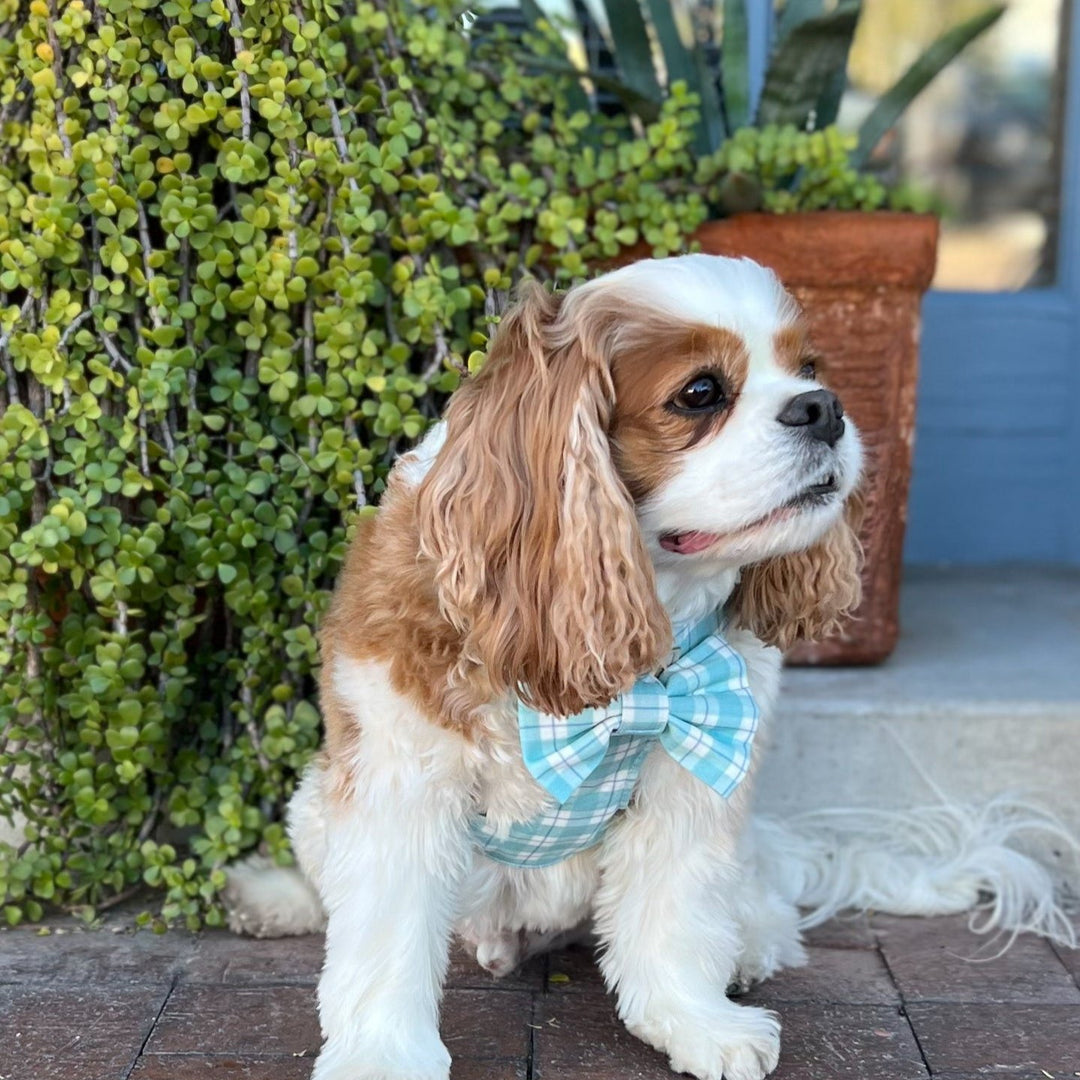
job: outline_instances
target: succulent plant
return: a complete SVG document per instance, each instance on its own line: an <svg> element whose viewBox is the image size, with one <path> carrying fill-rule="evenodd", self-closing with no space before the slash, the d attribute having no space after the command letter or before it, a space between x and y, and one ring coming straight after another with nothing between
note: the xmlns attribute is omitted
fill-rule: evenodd
<svg viewBox="0 0 1080 1080"><path fill-rule="evenodd" d="M703 38L687 45L677 24L672 0L603 0L617 70L578 69L567 52L556 65L547 57L545 67L582 80L618 97L626 109L645 121L653 120L661 103L681 82L701 104L695 146L701 156L717 150L735 131L748 126L792 126L799 131L816 131L834 125L846 83L847 58L861 12L861 0L786 0L777 20L776 39L755 113L751 113L746 0L722 0L722 36L714 41L705 25ZM994 4L941 35L912 65L863 121L849 157L854 167L862 169L879 139L923 88L966 47L998 19L1006 8ZM548 22L537 0L523 0L522 10L535 28ZM577 30L587 38L594 30L578 15Z"/></svg>
<svg viewBox="0 0 1080 1080"><path fill-rule="evenodd" d="M8 922L38 918L48 903L90 914L141 885L157 890L147 915L167 921L217 922L224 864L255 847L287 861L282 811L294 778L320 740L314 688L315 632L357 513L372 512L393 454L421 434L468 366L476 364L510 287L527 267L547 279L568 279L638 243L660 253L678 249L706 212L693 183L693 103L675 93L641 132L631 132L626 115L590 120L565 81L523 70L501 38L469 34L450 0L365 0L343 5L301 0L0 0L0 816L17 827L0 842L0 903Z"/></svg>

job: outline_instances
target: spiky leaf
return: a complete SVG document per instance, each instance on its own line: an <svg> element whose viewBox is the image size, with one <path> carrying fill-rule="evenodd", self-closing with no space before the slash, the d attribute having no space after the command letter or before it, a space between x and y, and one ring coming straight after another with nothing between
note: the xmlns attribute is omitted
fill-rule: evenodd
<svg viewBox="0 0 1080 1080"><path fill-rule="evenodd" d="M643 14L638 0L604 0L615 54L626 86L637 95L658 103L663 98L652 54L652 48Z"/></svg>
<svg viewBox="0 0 1080 1080"><path fill-rule="evenodd" d="M649 16L662 50L666 69L668 91L678 81L684 82L688 90L699 97L701 116L695 143L695 150L702 155L712 152L722 143L726 131L721 110L722 106L717 86L716 73L710 69L703 50L696 42L691 49L685 45L675 22L671 0L647 0Z"/></svg>
<svg viewBox="0 0 1080 1080"><path fill-rule="evenodd" d="M794 26L780 42L769 65L756 119L757 124L792 124L801 129L808 127L823 99L846 69L847 59L861 7L861 0L841 0L836 8L825 14L805 20Z"/></svg>
<svg viewBox="0 0 1080 1080"><path fill-rule="evenodd" d="M783 40L794 27L809 19L819 17L824 11L824 0L787 0L777 18L777 41Z"/></svg>
<svg viewBox="0 0 1080 1080"><path fill-rule="evenodd" d="M880 99L859 129L859 142L852 159L856 168L863 168L880 139L897 120L919 93L965 48L999 19L1005 10L1005 5L994 5L941 35L927 49Z"/></svg>
<svg viewBox="0 0 1080 1080"><path fill-rule="evenodd" d="M723 36L721 46L721 69L724 106L730 130L745 126L749 122L750 103L748 48L748 26L745 0L724 0Z"/></svg>
<svg viewBox="0 0 1080 1080"><path fill-rule="evenodd" d="M646 0L648 13L662 51L667 74L667 87L682 79L691 91L698 92L697 79L697 71L692 52L683 42L674 18L671 0Z"/></svg>

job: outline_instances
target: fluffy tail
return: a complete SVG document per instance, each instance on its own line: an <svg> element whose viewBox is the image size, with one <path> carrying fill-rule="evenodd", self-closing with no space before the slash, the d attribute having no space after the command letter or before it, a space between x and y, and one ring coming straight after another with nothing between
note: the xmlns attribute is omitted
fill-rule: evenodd
<svg viewBox="0 0 1080 1080"><path fill-rule="evenodd" d="M227 881L222 896L229 928L235 933L257 937L283 937L320 932L324 928L325 918L318 895L312 886L296 867L278 867L265 856L253 855L226 868Z"/></svg>
<svg viewBox="0 0 1080 1080"><path fill-rule="evenodd" d="M758 874L784 897L804 909L803 927L818 925L844 909L874 910L899 915L935 915L970 911L969 927L977 933L1004 932L1012 937L1028 931L1075 948L1077 933L1047 868L1015 847L1018 838L1051 840L1077 856L1080 844L1053 815L1021 799L1005 795L978 807L948 803L909 810L838 809L810 812L781 821L758 817L750 825Z"/></svg>

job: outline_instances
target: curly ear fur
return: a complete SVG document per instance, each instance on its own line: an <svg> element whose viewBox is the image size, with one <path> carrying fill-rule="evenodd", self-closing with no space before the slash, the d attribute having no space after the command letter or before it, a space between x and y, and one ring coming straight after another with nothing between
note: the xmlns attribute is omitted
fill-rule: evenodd
<svg viewBox="0 0 1080 1080"><path fill-rule="evenodd" d="M651 565L639 533L630 496L612 464L607 433L615 401L603 329L582 305L566 304L531 281L520 288L517 303L502 320L482 372L460 388L447 407L447 439L417 494L421 553L433 561L441 610L464 636L457 677L467 677L471 667L482 664L494 690L515 692L529 705L560 716L609 701L662 659L670 645L670 624L656 596Z"/></svg>
<svg viewBox="0 0 1080 1080"><path fill-rule="evenodd" d="M862 548L857 532L863 516L863 500L857 492L849 499L842 517L815 546L803 551L776 557L743 569L731 606L736 623L751 630L762 640L786 650L797 640L819 641L839 630L847 617L861 601Z"/></svg>

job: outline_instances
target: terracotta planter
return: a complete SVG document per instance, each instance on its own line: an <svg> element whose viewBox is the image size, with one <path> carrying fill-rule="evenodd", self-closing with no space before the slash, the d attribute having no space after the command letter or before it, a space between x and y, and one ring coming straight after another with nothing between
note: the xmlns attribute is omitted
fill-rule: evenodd
<svg viewBox="0 0 1080 1080"><path fill-rule="evenodd" d="M863 604L841 635L820 644L798 646L787 659L802 664L872 664L884 660L894 648L899 632L898 603L914 430L921 298L931 282L935 266L938 223L935 217L893 213L822 212L791 215L748 214L703 225L696 236L704 252L749 257L774 269L805 309L824 381L841 396L845 409L860 427L868 454L864 488L868 504L862 534L866 555Z"/></svg>

